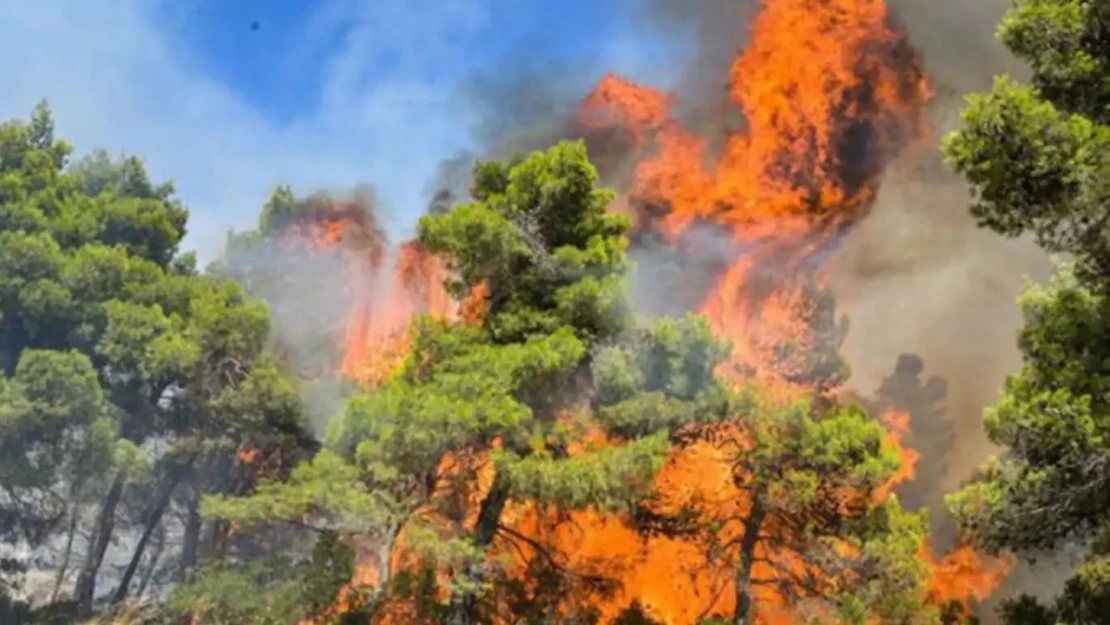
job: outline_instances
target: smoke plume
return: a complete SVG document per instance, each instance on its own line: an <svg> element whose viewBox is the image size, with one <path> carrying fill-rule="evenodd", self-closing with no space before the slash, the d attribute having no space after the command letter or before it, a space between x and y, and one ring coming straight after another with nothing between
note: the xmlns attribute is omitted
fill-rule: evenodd
<svg viewBox="0 0 1110 625"><path fill-rule="evenodd" d="M270 201L259 232L231 238L225 258L215 269L240 281L251 294L268 302L272 320L271 341L276 351L289 363L302 385L310 426L322 438L328 421L339 408L348 385L338 376L342 355L341 345L353 310L365 300L386 297L387 289L381 285L376 267L384 261L388 242L380 225L373 189L360 186L348 192L322 191L300 199L278 195Z"/></svg>
<svg viewBox="0 0 1110 625"><path fill-rule="evenodd" d="M977 227L968 213L969 193L965 183L942 164L939 152L932 145L924 153L909 153L888 171L871 215L845 238L832 281L842 310L854 321L843 350L853 368L852 384L860 390L877 388L900 352L909 351L922 358L925 375L941 377L946 383L944 409L951 445L944 449L917 433L922 451L937 450L936 462L944 466L931 481L921 474L914 486L929 509L935 536L941 543L954 540L954 529L942 507L943 496L971 478L978 465L997 450L987 440L982 427L982 410L996 400L1005 376L1021 367L1015 338L1022 321L1015 301L1025 279L1046 280L1051 267L1046 255L1029 240L1009 240ZM921 54L936 94L929 110L936 141L956 127L967 93L988 89L994 76L1003 72L1023 77L1027 70L993 39L997 24L1009 1L985 0L978 2L889 0L892 12ZM1021 563L993 597L1002 598L1026 591L1044 597L1056 593L1072 569L1072 555L1062 554L1031 565ZM983 609L986 622L993 622L994 598Z"/></svg>

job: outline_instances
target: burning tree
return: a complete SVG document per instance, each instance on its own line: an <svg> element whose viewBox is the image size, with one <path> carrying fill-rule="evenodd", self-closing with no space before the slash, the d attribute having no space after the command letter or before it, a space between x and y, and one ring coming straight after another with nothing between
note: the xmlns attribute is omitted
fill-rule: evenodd
<svg viewBox="0 0 1110 625"><path fill-rule="evenodd" d="M302 380L318 382L338 374L336 363L344 357L342 337L354 315L351 311L366 304L364 290L373 288L389 254L389 242L377 221L372 193L359 189L348 198L320 195L298 198L289 187L277 187L263 207L255 230L229 234L225 257L213 265L213 270L236 280L255 296L263 298L269 303L276 328L273 339L277 353L283 354Z"/></svg>
<svg viewBox="0 0 1110 625"><path fill-rule="evenodd" d="M730 233L735 253L694 305L709 318L715 330L732 341L734 350L726 373L769 387L782 402L811 397L817 422L825 409L835 415L848 368L837 352L848 326L835 317L833 296L824 285L826 266L842 235L868 213L884 169L904 147L928 134L923 108L932 94L905 34L892 26L883 2L776 0L767 2L751 24L752 42L735 57L729 77L729 97L744 120L741 129L725 133L722 148L712 148L712 138L691 133L676 110L684 94L666 94L615 75L607 75L584 101L578 119L588 129L624 128L641 150L628 205L644 207L640 220L677 243L700 222L708 222ZM912 476L915 454L907 451L895 478L903 481ZM679 490L705 478L689 476L670 485ZM936 565L935 576L951 576L951 567ZM666 603L656 588L655 606ZM998 577L984 566L983 578ZM933 585L942 589L950 584L934 579ZM680 601L681 591L673 590L673 601Z"/></svg>
<svg viewBox="0 0 1110 625"><path fill-rule="evenodd" d="M928 567L916 558L924 526L924 515L905 513L886 488L902 465L897 447L889 444L885 430L860 408L834 405L822 409L802 400L778 406L761 406L736 423L737 430L713 437L710 448L692 448L688 451L711 456L723 466L713 499L693 503L703 511L703 528L694 539L706 552L706 565L731 582L734 597L731 621L740 625L755 622L757 614L765 619L787 618L810 611L814 618L852 622L867 617L899 622L928 622L921 598Z"/></svg>
<svg viewBox="0 0 1110 625"><path fill-rule="evenodd" d="M670 582L679 590L684 584L674 581L686 572L696 590L684 598L699 618L726 610L731 601L731 622L754 623L757 612L763 619L791 618L811 607L817 616L850 620L868 617L927 623L930 612L920 604L927 567L917 559L925 517L906 513L888 496L903 459L885 430L859 407L840 405L830 398L781 401L748 385L726 421L691 419L673 431L677 446L656 481L655 489L629 521L645 539L649 551L671 545ZM653 346L636 351L621 349L621 357L605 363L605 380L649 380L666 360ZM669 612L664 598L645 593L634 598L649 614ZM616 413L629 424L657 412L649 405L633 405ZM598 393L605 398L616 392L612 384L598 384ZM711 362L724 363L729 353L722 350ZM601 410L603 421L610 410Z"/></svg>
<svg viewBox="0 0 1110 625"><path fill-rule="evenodd" d="M625 220L605 213L610 194L594 188L595 174L580 144L567 143L514 164L484 163L475 170L474 203L421 221L419 244L445 258L452 270L450 290L458 300L481 285L485 303L480 325L467 325L426 316L412 327L411 350L401 370L381 386L353 399L331 432L331 453L316 460L316 468L341 459L360 469L348 492L364 493L363 499L299 499L307 508L281 508L291 513L350 510L353 502L365 500L388 512L374 535L386 555L407 552L453 582L440 584L446 620L469 623L479 616L478 599L493 562L486 555L497 540L509 540L504 515L511 502L535 501L570 509L588 507L619 510L637 499L669 448L667 425L680 418L663 413L659 422L641 421L637 435L619 445L581 445L584 434L597 428L582 410L595 348L618 337L628 320L623 290ZM262 493L257 497L211 510L229 516L252 517L261 506L273 512L274 502ZM394 561L381 559L377 583L384 590L394 576ZM670 411L684 409L683 400L660 406ZM711 384L707 370L696 382ZM281 495L296 500L290 485ZM688 388L694 402L701 388Z"/></svg>
<svg viewBox="0 0 1110 625"><path fill-rule="evenodd" d="M928 614L919 604L924 569L915 563L922 525L884 497L902 461L881 427L860 411L829 400L784 403L747 387L737 388L717 372L733 353L698 316L644 325L631 316L624 298L625 219L605 212L611 195L594 187L595 174L580 143L566 143L511 164L483 163L475 169L474 202L421 221L419 244L448 263L448 290L458 301L481 292L484 314L468 323L432 316L418 317L410 330L411 349L397 373L353 398L329 432L328 449L284 482L268 483L248 498L209 501L208 513L246 521L287 521L346 536L371 556L369 573L359 576L371 594L338 607L370 609L379 618L432 618L452 623L498 622L512 613L610 620L638 601L653 615L659 608L618 562L577 545L572 529L605 525L627 557L651 551L653 538L642 538L644 524L653 518L679 544L681 566L699 562L703 580L729 579L736 622L749 622L756 602L760 614L789 613L790 597L827 598L820 613L854 617ZM582 594L558 597L522 575ZM724 603L716 600L690 606L711 615ZM685 476L693 463L709 473Z"/></svg>

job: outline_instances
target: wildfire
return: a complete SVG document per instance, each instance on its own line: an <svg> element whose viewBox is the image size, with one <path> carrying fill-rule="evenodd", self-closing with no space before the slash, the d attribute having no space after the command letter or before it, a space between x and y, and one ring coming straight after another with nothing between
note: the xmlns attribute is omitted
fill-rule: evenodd
<svg viewBox="0 0 1110 625"><path fill-rule="evenodd" d="M840 382L833 364L812 356L836 345L835 324L822 293L824 265L843 230L866 215L884 170L902 148L928 134L923 112L931 92L905 34L892 28L883 0L763 0L763 10L751 24L752 40L731 65L729 96L745 123L713 154L706 139L687 130L672 110L683 94L666 94L610 73L583 102L578 119L583 128L624 128L644 155L621 205L624 211L647 205L668 207L662 218L640 215L641 220L672 239L699 220L727 228L742 251L704 296L699 309L737 347L726 373L757 380L783 396L832 392ZM691 625L711 612L727 612L735 601L727 559L714 560L701 544L672 537L643 538L622 519L586 511L561 520L527 507L510 509L506 523L532 546L532 552L507 554L523 571L547 544L566 567L584 572L601 566L621 583L615 594L583 589L575 599L600 607L605 622L633 602L666 625ZM358 302L347 329L342 373L369 385L385 379L408 350L407 325L411 315L422 312L480 322L484 288L457 308L442 287L443 266L412 242L391 248L381 237L366 246ZM675 454L659 476L657 486L674 509L692 502L722 518L741 518L749 505L713 446L693 446ZM937 599L964 601L987 596L1007 572L1007 563L987 561L966 546L937 561L923 545L922 554L933 570L930 593ZM886 498L896 485L912 478L917 454L900 446L909 424L905 414L886 415L890 444L902 450L903 467L878 496ZM359 222L346 218L317 220L310 236L322 248L336 247ZM757 589L758 615L763 623L791 623L787 602L768 587ZM787 569L805 568L800 554L778 553L764 559Z"/></svg>
<svg viewBox="0 0 1110 625"><path fill-rule="evenodd" d="M279 227L280 238L290 247L308 247L311 252L322 254L335 253L343 259L353 305L342 339L343 354L338 369L343 376L365 385L375 385L389 377L409 351L408 327L413 316L422 313L453 318L457 308L444 287L444 268L441 261L412 241L393 244L377 224L372 209L366 202L318 196L309 198L294 214L280 216L285 220Z"/></svg>
<svg viewBox="0 0 1110 625"><path fill-rule="evenodd" d="M910 416L907 412L895 411L884 415L883 419L888 428L888 443L900 449L901 466L885 487L875 494L878 499L886 499L896 487L911 480L915 477L915 467L921 455L913 449L905 448L902 443L903 438L909 429Z"/></svg>
<svg viewBox="0 0 1110 625"><path fill-rule="evenodd" d="M409 351L408 323L415 314L426 313L446 317L453 314L455 307L443 284L445 276L441 261L411 241L399 246L390 284L379 292L366 294L361 298L347 329L341 372L348 377L366 384L375 384L387 378Z"/></svg>
<svg viewBox="0 0 1110 625"><path fill-rule="evenodd" d="M1011 558L988 559L979 554L971 546L963 545L937 560L928 549L922 548L921 557L930 564L934 572L930 581L930 593L940 602L957 601L966 606L968 599L984 600L996 589L1010 572L1013 562Z"/></svg>
<svg viewBox="0 0 1110 625"><path fill-rule="evenodd" d="M881 0L767 0L752 25L752 42L731 64L729 96L744 118L745 130L728 136L719 154L709 154L706 139L690 133L669 112L679 96L662 94L614 75L607 75L585 101L579 120L588 125L623 123L639 144L654 140L655 154L639 162L631 195L649 205L667 205L669 210L656 226L673 239L695 221L706 221L728 228L744 253L721 275L699 308L735 346L731 371L757 379L780 394L807 393L841 382L812 357L824 349L820 303L813 290L822 288L822 255L834 248L839 234L866 214L885 168L902 147L927 135L924 106L932 94L904 34L890 28L886 6ZM706 578L704 556L676 544L649 545L635 576L668 580L668 588L644 588L633 597L664 622L675 625L696 622L696 617L734 599L720 591L698 601L699 591L721 586ZM922 547L933 570L931 592L936 600L965 600L988 595L1009 570L1007 562L987 562L966 546L938 562ZM901 449L902 467L877 497L886 498L898 484L912 479L917 453L900 445L909 424L907 414L886 415L890 443ZM691 492L716 483L710 476L715 462L702 451L703 472L678 478L664 474L671 492ZM776 597L762 597L761 618L768 623L784 616L775 612ZM675 582L678 569L700 572L688 585ZM736 492L720 500L720 508L738 505L743 499Z"/></svg>

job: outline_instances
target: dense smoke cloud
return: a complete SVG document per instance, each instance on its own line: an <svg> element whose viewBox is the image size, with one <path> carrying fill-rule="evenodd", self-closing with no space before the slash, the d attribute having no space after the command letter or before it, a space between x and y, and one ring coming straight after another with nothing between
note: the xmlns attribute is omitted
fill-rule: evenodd
<svg viewBox="0 0 1110 625"><path fill-rule="evenodd" d="M934 145L911 151L888 170L871 215L846 237L833 281L842 304L861 330L850 335L846 348L861 385L877 381L899 351L911 350L923 357L928 370L949 379L949 417L957 428L957 446L951 452L949 481L936 486L950 490L969 475L988 452L980 424L981 407L994 401L1004 375L1015 370L1019 362L1014 338L1021 322L1015 301L1024 278L1043 279L1049 270L1046 257L1032 242L1007 240L976 226L968 213L969 193L964 182L944 166ZM996 24L1009 3L1005 0L986 0L974 3L949 0L922 3L911 0L891 0L892 17L905 28L923 60L936 95L930 109L936 141L956 126L966 93L988 87L994 74L1020 70L1020 65L993 38Z"/></svg>
<svg viewBox="0 0 1110 625"><path fill-rule="evenodd" d="M926 3L915 0L887 0L893 17L908 33L915 46L922 54L925 64L942 96L942 100L962 100L964 94L989 87L995 75L1005 72L1023 75L1025 68L997 42L994 37L1000 18L1011 4L1010 0L978 0L974 2L959 0L932 0Z"/></svg>
<svg viewBox="0 0 1110 625"><path fill-rule="evenodd" d="M946 521L942 498L972 476L977 466L995 451L982 430L982 410L996 400L1005 376L1021 367L1015 339L1022 322L1015 300L1025 279L1045 280L1051 268L1046 255L1029 240L1006 240L992 232L977 228L968 212L969 194L965 183L942 164L938 150L930 148L922 153L911 152L888 171L871 215L846 237L832 283L843 311L852 319L855 331L850 333L843 350L854 369L852 384L861 390L875 388L902 350L921 356L927 373L947 380L945 418L952 429L952 444L938 461L946 468L935 483L917 482L942 540L952 541L953 526ZM967 93L988 89L998 73L1025 74L1025 68L993 39L999 19L1010 3L1006 0L936 0L926 3L910 0L889 0L894 19L904 27L922 58L936 94L929 111L937 140L957 126ZM1034 566L1022 563L994 596L1003 597L1026 591L1046 598L1057 592L1072 569L1071 554L1061 553ZM996 599L988 602L983 615L990 624Z"/></svg>

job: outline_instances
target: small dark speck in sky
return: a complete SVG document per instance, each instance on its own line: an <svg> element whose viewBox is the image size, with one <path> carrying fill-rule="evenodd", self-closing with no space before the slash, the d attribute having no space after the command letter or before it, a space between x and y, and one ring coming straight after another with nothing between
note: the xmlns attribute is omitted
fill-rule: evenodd
<svg viewBox="0 0 1110 625"><path fill-rule="evenodd" d="M252 31L258 31L260 27L260 22L256 20L251 23L250 27Z"/></svg>

